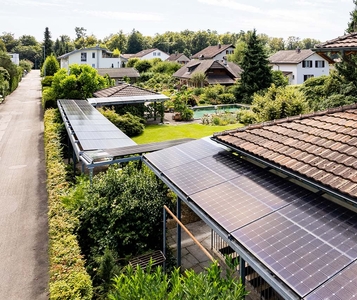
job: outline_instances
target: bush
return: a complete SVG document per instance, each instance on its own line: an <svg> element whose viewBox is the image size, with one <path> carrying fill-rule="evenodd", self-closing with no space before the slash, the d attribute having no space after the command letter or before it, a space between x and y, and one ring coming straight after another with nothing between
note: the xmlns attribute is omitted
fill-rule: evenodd
<svg viewBox="0 0 357 300"><path fill-rule="evenodd" d="M44 109L53 108L57 108L57 101L56 96L52 88L50 87L45 87L42 92L42 106Z"/></svg>
<svg viewBox="0 0 357 300"><path fill-rule="evenodd" d="M257 117L255 113L253 111L249 110L240 110L237 114L237 118L239 122L245 125L252 124L257 122Z"/></svg>
<svg viewBox="0 0 357 300"><path fill-rule="evenodd" d="M122 131L127 135L130 137L136 136L140 134L144 131L145 127L143 124L144 121L140 118L131 114L132 113L127 113L123 115L119 115L112 109L99 109L100 112L110 121Z"/></svg>
<svg viewBox="0 0 357 300"><path fill-rule="evenodd" d="M51 55L47 57L44 64L43 63L42 72L42 76L53 76L60 68L59 64L55 56L53 55Z"/></svg>
<svg viewBox="0 0 357 300"><path fill-rule="evenodd" d="M137 62L141 59L137 58L130 58L127 63L126 66L126 67L131 68L133 68L136 62Z"/></svg>
<svg viewBox="0 0 357 300"><path fill-rule="evenodd" d="M42 88L43 87L50 87L52 85L53 77L54 76L48 76L44 77L41 81Z"/></svg>
<svg viewBox="0 0 357 300"><path fill-rule="evenodd" d="M235 103L236 100L234 94L230 93L224 93L219 95L218 96L219 102L225 104L231 104Z"/></svg>
<svg viewBox="0 0 357 300"><path fill-rule="evenodd" d="M65 209L60 198L68 191L69 185L66 181L66 169L61 152L60 133L63 128L63 124L57 123L61 118L58 110L50 109L45 112L44 121L45 129L44 133L45 153L47 176L47 187L49 207L48 217L49 219L49 256L50 262L49 277L49 299L92 299L93 292L91 280L84 267L84 263L76 237L73 233L77 219Z"/></svg>
<svg viewBox="0 0 357 300"><path fill-rule="evenodd" d="M19 65L19 66L23 68L22 69L28 73L29 72L30 72L33 67L33 65L34 65L32 61L25 59L24 60L20 60Z"/></svg>
<svg viewBox="0 0 357 300"><path fill-rule="evenodd" d="M146 72L152 67L151 62L149 60L143 59L145 60L139 60L134 64L134 68L136 68L137 69L139 73Z"/></svg>

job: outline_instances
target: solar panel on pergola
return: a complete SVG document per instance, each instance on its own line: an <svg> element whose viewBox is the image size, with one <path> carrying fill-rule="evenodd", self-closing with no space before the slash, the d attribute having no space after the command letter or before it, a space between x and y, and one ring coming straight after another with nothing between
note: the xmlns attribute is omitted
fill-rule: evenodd
<svg viewBox="0 0 357 300"><path fill-rule="evenodd" d="M351 294L357 296L357 288L345 281L337 290L334 286L344 279L352 280L356 285L357 279L350 277L351 270L357 270L357 215L351 211L266 170L241 159L232 153L203 140L199 140L153 153L146 154L143 159L173 187L186 197L186 201L193 201L219 228L223 228L226 234L262 263L270 272L299 296L308 299L324 299L325 289L334 290L337 299L349 299Z"/></svg>
<svg viewBox="0 0 357 300"><path fill-rule="evenodd" d="M79 144L81 150L85 151L89 150L108 149L136 145L136 143L120 130L97 110L86 101L84 100L58 100L59 105L63 112L64 116L67 120Z"/></svg>

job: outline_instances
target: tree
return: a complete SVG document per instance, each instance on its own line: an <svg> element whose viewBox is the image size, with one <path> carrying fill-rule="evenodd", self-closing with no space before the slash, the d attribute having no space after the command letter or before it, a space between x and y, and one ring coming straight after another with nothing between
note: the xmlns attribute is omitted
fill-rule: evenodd
<svg viewBox="0 0 357 300"><path fill-rule="evenodd" d="M82 27L75 27L76 38L74 42L75 48L78 49L85 48L86 44L86 29Z"/></svg>
<svg viewBox="0 0 357 300"><path fill-rule="evenodd" d="M139 52L143 50L144 48L144 38L142 34L134 29L133 29L131 33L128 37L127 46L127 50L126 48L127 53L131 53L134 54Z"/></svg>
<svg viewBox="0 0 357 300"><path fill-rule="evenodd" d="M238 102L251 104L253 94L259 91L267 88L271 85L272 81L272 74L264 47L258 38L256 34L256 30L253 30L249 37L247 42L247 46L243 53L244 55L242 60L241 67L243 71L241 75L241 79L237 87L234 92Z"/></svg>
<svg viewBox="0 0 357 300"><path fill-rule="evenodd" d="M287 40L286 41L286 49L289 50L294 50L298 48L302 48L300 46L300 38L298 37L293 36L289 36Z"/></svg>
<svg viewBox="0 0 357 300"><path fill-rule="evenodd" d="M349 33L356 32L357 30L357 0L353 0L353 2L355 6L354 10L351 12L350 13L350 20L347 27L346 32Z"/></svg>
<svg viewBox="0 0 357 300"><path fill-rule="evenodd" d="M21 68L16 66L11 60L9 56L5 53L0 53L0 67L2 67L7 71L8 75L5 75L5 79L9 84L9 88L8 93L10 93L16 89L20 80L21 80L22 72ZM6 79L9 78L8 80Z"/></svg>
<svg viewBox="0 0 357 300"><path fill-rule="evenodd" d="M152 66L151 61L146 59L142 60L138 60L134 65L134 69L135 67L140 73L148 71Z"/></svg>
<svg viewBox="0 0 357 300"><path fill-rule="evenodd" d="M69 66L69 72L65 69L61 69L54 75L52 84L51 89L52 87L56 99L85 99L93 97L94 92L104 88L108 87L108 82L102 76L98 75L97 70L88 65L80 65L74 64Z"/></svg>
<svg viewBox="0 0 357 300"><path fill-rule="evenodd" d="M235 47L233 54L229 54L228 56L228 60L233 62L240 66L242 62L245 50L246 50L247 45L245 41L241 39L240 39L236 42Z"/></svg>
<svg viewBox="0 0 357 300"><path fill-rule="evenodd" d="M271 54L275 53L281 50L284 50L285 46L283 38L271 37L273 38L269 38L268 45L270 55Z"/></svg>
<svg viewBox="0 0 357 300"><path fill-rule="evenodd" d="M48 28L48 27L45 28L44 37L43 45L44 49L44 59L46 60L47 57L53 53L53 41L51 39L51 34Z"/></svg>
<svg viewBox="0 0 357 300"><path fill-rule="evenodd" d="M117 34L113 35L106 41L106 45L110 51L114 51L113 50L118 48L121 53L125 53L126 52L127 44L127 38L121 29Z"/></svg>
<svg viewBox="0 0 357 300"><path fill-rule="evenodd" d="M13 50L19 43L19 41L15 39L14 34L12 33L7 32L3 32L0 38L4 43L6 48L6 52L10 53L14 51Z"/></svg>
<svg viewBox="0 0 357 300"><path fill-rule="evenodd" d="M54 55L52 54L46 58L45 62L43 65L42 73L46 75L47 76L53 76L60 68L58 61Z"/></svg>
<svg viewBox="0 0 357 300"><path fill-rule="evenodd" d="M4 42L0 39L0 52L6 52L6 46Z"/></svg>
<svg viewBox="0 0 357 300"><path fill-rule="evenodd" d="M193 74L190 80L190 81L194 87L203 87L207 79L206 74L202 72L198 72L194 74Z"/></svg>
<svg viewBox="0 0 357 300"><path fill-rule="evenodd" d="M288 85L289 81L287 77L281 72L283 71L276 70L272 70L272 77L273 83L276 87L280 87L280 86L284 87Z"/></svg>

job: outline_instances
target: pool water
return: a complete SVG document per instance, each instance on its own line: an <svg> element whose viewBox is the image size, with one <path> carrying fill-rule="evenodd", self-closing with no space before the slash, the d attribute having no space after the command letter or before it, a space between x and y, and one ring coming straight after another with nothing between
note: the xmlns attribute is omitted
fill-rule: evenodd
<svg viewBox="0 0 357 300"><path fill-rule="evenodd" d="M243 107L239 105L217 105L215 106L210 106L194 107L192 108L194 112L194 116L193 117L194 119L198 119L202 118L205 114L213 114L219 112L223 112L221 113L228 112L235 112L241 108Z"/></svg>

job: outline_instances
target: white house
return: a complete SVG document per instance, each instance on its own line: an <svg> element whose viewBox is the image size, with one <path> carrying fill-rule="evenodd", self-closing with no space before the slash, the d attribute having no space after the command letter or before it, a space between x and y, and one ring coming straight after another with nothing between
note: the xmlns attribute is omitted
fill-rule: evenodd
<svg viewBox="0 0 357 300"><path fill-rule="evenodd" d="M19 65L19 54L15 53L8 53L8 56L9 54L11 60L14 64Z"/></svg>
<svg viewBox="0 0 357 300"><path fill-rule="evenodd" d="M68 69L70 65L75 64L84 64L89 65L96 69L103 68L120 68L126 63L126 59L120 55L119 57L113 57L113 53L107 49L96 46L97 47L85 48L81 49L70 52L58 57L60 60L60 67Z"/></svg>
<svg viewBox="0 0 357 300"><path fill-rule="evenodd" d="M164 61L170 56L166 53L156 48L152 48L154 49L149 49L143 50L135 54L130 54L130 58L138 58L142 60L147 59L159 58L163 61Z"/></svg>
<svg viewBox="0 0 357 300"><path fill-rule="evenodd" d="M227 58L227 55L232 54L234 53L234 49L235 49L234 45L230 44L222 45L220 44L212 46L209 46L193 55L190 59L212 59L219 62L224 63Z"/></svg>
<svg viewBox="0 0 357 300"><path fill-rule="evenodd" d="M269 57L269 61L271 65L273 70L278 70L283 72L289 79L289 84L301 84L306 80L311 77L316 77L324 75L329 75L329 63L334 63L326 56L321 56L309 49L307 50L302 50L299 49L295 50L282 50L276 53Z"/></svg>

